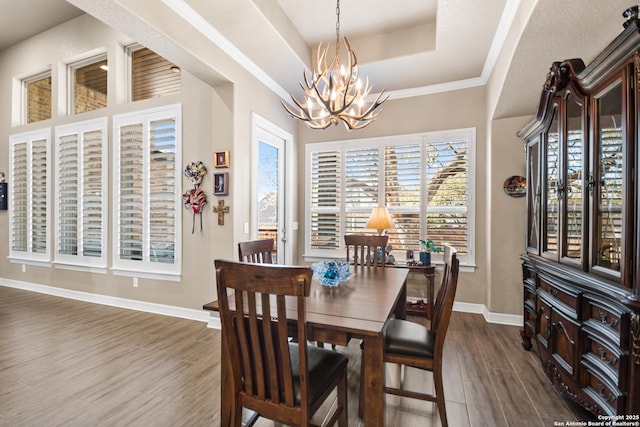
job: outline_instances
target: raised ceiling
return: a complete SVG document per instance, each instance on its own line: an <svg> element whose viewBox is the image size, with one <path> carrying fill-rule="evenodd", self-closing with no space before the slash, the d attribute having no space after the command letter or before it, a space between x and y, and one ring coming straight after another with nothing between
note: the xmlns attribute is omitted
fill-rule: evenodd
<svg viewBox="0 0 640 427"><path fill-rule="evenodd" d="M224 45L226 52L259 78L268 77L267 85L280 95L297 90L303 69L310 68L317 43L335 41L335 0L108 0L0 0L4 12L0 18L0 49L80 14L84 11L171 59L187 71L198 69L197 75L203 76L201 65L186 59L181 62L173 50L188 50L192 59L205 54L206 46L181 45L167 36L169 27L194 30L208 37L211 44ZM341 0L341 35L348 37L359 59L361 76L371 78L375 92L385 88L394 99L486 84L506 35L514 20L522 18L515 12L526 3L520 0ZM622 30L622 11L630 5L628 0L586 0L562 2L555 0L538 0L516 47L497 104L494 118L534 114L546 72L553 61L581 56L587 63ZM211 68L212 81L221 77ZM153 28L152 22L162 23Z"/></svg>

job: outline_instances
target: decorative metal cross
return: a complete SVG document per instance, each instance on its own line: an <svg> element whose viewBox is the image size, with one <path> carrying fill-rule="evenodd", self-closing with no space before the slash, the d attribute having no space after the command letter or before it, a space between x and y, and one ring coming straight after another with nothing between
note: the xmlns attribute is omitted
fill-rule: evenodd
<svg viewBox="0 0 640 427"><path fill-rule="evenodd" d="M218 202L218 206L213 207L213 212L218 214L218 225L224 225L224 214L229 212L230 207L229 206L225 206L225 203L223 199Z"/></svg>

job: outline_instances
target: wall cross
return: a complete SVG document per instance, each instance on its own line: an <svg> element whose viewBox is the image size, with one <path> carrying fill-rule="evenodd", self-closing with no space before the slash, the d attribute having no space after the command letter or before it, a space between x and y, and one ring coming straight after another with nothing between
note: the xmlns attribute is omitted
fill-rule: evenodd
<svg viewBox="0 0 640 427"><path fill-rule="evenodd" d="M218 214L218 225L224 225L224 214L229 212L230 207L229 206L225 206L225 204L224 200L220 200L217 206L213 207L213 212Z"/></svg>

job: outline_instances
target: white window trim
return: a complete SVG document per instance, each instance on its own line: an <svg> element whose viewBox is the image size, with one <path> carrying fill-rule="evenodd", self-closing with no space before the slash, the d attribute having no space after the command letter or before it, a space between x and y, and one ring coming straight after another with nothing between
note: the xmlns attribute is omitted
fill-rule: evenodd
<svg viewBox="0 0 640 427"><path fill-rule="evenodd" d="M428 142L436 142L446 140L465 139L469 140L467 169L468 183L467 218L468 238L468 255L460 259L462 271L475 271L475 235L476 213L475 203L476 151L476 128L462 128L452 130L369 138L332 141L306 144L305 149L305 251L303 258L310 262L326 259L337 258L344 258L346 251L344 247L344 241L340 239L338 248L334 250L310 250L311 184L311 153L316 151L335 150L341 153L342 163L344 163L345 149L350 148L378 146L383 150L383 146L414 143L418 139ZM345 195L342 191L338 208L324 208L328 212L345 212ZM345 216L340 214L340 230L345 230ZM427 226L421 223L421 234L423 237ZM341 173L343 183L345 171L344 167ZM436 256L435 264L439 263Z"/></svg>
<svg viewBox="0 0 640 427"><path fill-rule="evenodd" d="M10 196L9 207L10 211L9 220L9 258L11 262L44 266L49 266L51 259L51 178L51 128L46 128L9 136L10 138L10 157L9 162ZM27 251L15 251L12 246L14 231L13 197L15 193L13 175L14 177L14 152L13 148L15 144L22 143L27 143L27 164L31 164L33 151L32 147L33 141L39 141L44 139L46 147L46 221L46 248L44 253L33 253L31 244L33 231L32 226L32 182L33 176L30 165L27 175Z"/></svg>
<svg viewBox="0 0 640 427"><path fill-rule="evenodd" d="M182 251L182 160L182 133L181 104L172 104L170 105L113 116L113 179L112 202L113 206L112 259L112 271L115 275L173 281L181 281ZM119 234L121 217L119 208L120 190L120 126L142 123L147 131L149 121L162 119L174 116L176 121L175 186L175 215L176 224L174 254L175 264L168 264L152 263L145 259L141 261L121 260L119 256L120 248ZM145 177L144 206L148 208L149 202L149 197L147 173L149 169L148 147L145 143L144 165ZM149 233L148 215L144 217L144 237L143 248L145 248ZM145 258L148 258L148 254L144 254Z"/></svg>
<svg viewBox="0 0 640 427"><path fill-rule="evenodd" d="M30 83L50 77L52 78L52 91L53 89L53 80L51 68L47 68L47 69L39 73L30 75L21 79L19 84L20 90L20 104L19 108L20 112L20 124L25 125L29 123L27 123L28 117L28 102L27 87L29 83ZM52 103L51 107L53 116L53 110L54 106L53 101L53 95L52 97Z"/></svg>
<svg viewBox="0 0 640 427"><path fill-rule="evenodd" d="M102 134L102 196L101 200L102 210L101 257L86 257L81 254L80 247L82 240L82 204L78 203L78 243L79 249L77 255L59 254L58 250L60 241L60 198L56 197L55 210L55 221L54 262L57 267L84 270L88 269L99 272L106 271L107 264L108 192L108 117L104 117L95 119L58 126L55 130L55 156L56 160L55 179L56 194L60 195L59 144L59 139L65 135L78 134L79 143L78 152L78 197L81 202L83 198L83 191L82 178L83 174L82 151L82 134L89 131L100 130Z"/></svg>
<svg viewBox="0 0 640 427"><path fill-rule="evenodd" d="M94 63L109 59L106 51L101 51L97 55L92 52L92 56L78 60L67 65L67 104L67 114L70 115L83 114L81 113L75 113L75 70ZM109 102L107 93L107 103ZM108 71L104 72L108 74Z"/></svg>

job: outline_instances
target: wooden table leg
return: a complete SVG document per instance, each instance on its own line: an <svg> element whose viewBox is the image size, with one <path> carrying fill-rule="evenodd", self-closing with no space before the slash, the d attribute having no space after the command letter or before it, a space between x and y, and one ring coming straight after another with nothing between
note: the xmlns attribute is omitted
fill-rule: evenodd
<svg viewBox="0 0 640 427"><path fill-rule="evenodd" d="M406 281L399 295L394 314L396 319L406 319L407 309L407 288Z"/></svg>
<svg viewBox="0 0 640 427"><path fill-rule="evenodd" d="M383 338L381 334L374 336L365 336L362 363L364 363L364 373L361 379L364 383L364 425L367 427L382 427L384 424L384 389L385 367L383 355Z"/></svg>

